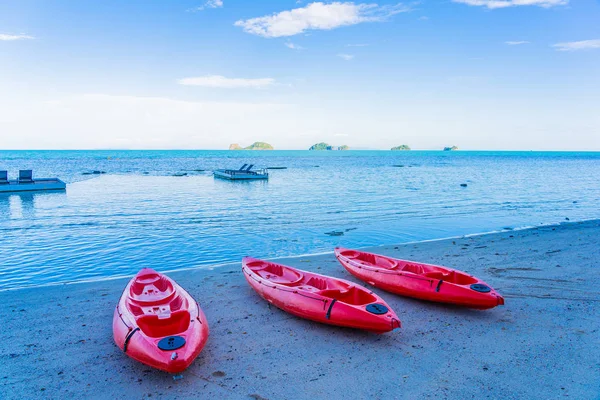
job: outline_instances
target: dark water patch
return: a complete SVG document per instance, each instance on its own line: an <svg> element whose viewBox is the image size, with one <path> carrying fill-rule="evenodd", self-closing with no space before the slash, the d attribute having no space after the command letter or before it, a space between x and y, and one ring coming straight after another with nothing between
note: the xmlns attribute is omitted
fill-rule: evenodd
<svg viewBox="0 0 600 400"><path fill-rule="evenodd" d="M82 227L99 226L102 224L98 222L83 222L81 223L69 223L61 224L60 226L64 228L78 227Z"/></svg>

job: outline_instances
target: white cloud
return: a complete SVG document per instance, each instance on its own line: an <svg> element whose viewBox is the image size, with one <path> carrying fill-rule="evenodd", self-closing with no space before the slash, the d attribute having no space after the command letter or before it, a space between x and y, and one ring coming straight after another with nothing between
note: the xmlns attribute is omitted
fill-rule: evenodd
<svg viewBox="0 0 600 400"><path fill-rule="evenodd" d="M511 7L518 6L537 6L541 7L546 8L568 4L569 0L452 0L453 2L466 4L472 6L479 6L486 7L489 9L494 9Z"/></svg>
<svg viewBox="0 0 600 400"><path fill-rule="evenodd" d="M506 41L505 44L513 46L516 45L528 44L531 42L527 41Z"/></svg>
<svg viewBox="0 0 600 400"><path fill-rule="evenodd" d="M347 44L346 47L364 47L368 46L368 44Z"/></svg>
<svg viewBox="0 0 600 400"><path fill-rule="evenodd" d="M269 38L291 36L299 34L309 30L327 30L367 22L382 21L386 18L399 13L410 11L410 8L400 3L395 5L378 6L377 4L355 4L351 2L335 2L327 4L320 2L315 2L303 7L281 12L266 16L244 20L239 20L233 25L242 27L245 32Z"/></svg>
<svg viewBox="0 0 600 400"><path fill-rule="evenodd" d="M355 57L354 55L346 54L337 54L337 56L347 61L351 60Z"/></svg>
<svg viewBox="0 0 600 400"><path fill-rule="evenodd" d="M274 78L256 78L252 79L238 78L228 78L218 75L207 75L207 76L183 78L178 80L178 84L185 85L218 88L261 88L269 86L275 83Z"/></svg>
<svg viewBox="0 0 600 400"><path fill-rule="evenodd" d="M189 12L201 11L208 8L222 8L223 6L223 0L208 0L201 6L188 9Z"/></svg>
<svg viewBox="0 0 600 400"><path fill-rule="evenodd" d="M300 50L304 49L304 48L289 41L284 43L286 47L296 50Z"/></svg>
<svg viewBox="0 0 600 400"><path fill-rule="evenodd" d="M596 39L594 40L586 40L582 41L570 42L558 43L551 46L557 49L555 50L562 51L572 51L592 49L596 49L600 48L600 39Z"/></svg>
<svg viewBox="0 0 600 400"><path fill-rule="evenodd" d="M420 18L419 16L419 20L425 21L430 19L428 18L430 17L425 16L421 16Z"/></svg>
<svg viewBox="0 0 600 400"><path fill-rule="evenodd" d="M17 40L34 39L34 37L29 35L21 34L14 35L10 34L0 34L0 41L13 41Z"/></svg>

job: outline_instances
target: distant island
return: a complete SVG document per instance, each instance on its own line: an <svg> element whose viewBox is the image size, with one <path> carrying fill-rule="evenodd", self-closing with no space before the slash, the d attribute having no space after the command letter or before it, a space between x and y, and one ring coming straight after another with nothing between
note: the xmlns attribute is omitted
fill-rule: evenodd
<svg viewBox="0 0 600 400"><path fill-rule="evenodd" d="M253 144L247 147L243 148L238 144L236 143L232 144L229 146L229 150L274 150L273 146L267 143L263 142L254 142Z"/></svg>
<svg viewBox="0 0 600 400"><path fill-rule="evenodd" d="M314 145L309 148L309 150L349 150L349 146L345 145L339 146L332 146L324 142L322 142Z"/></svg>
<svg viewBox="0 0 600 400"><path fill-rule="evenodd" d="M455 151L460 149L456 146L451 146L453 147L444 147L443 151Z"/></svg>
<svg viewBox="0 0 600 400"><path fill-rule="evenodd" d="M393 151L407 151L412 149L407 145L403 145L405 144L399 146L393 147L390 149Z"/></svg>

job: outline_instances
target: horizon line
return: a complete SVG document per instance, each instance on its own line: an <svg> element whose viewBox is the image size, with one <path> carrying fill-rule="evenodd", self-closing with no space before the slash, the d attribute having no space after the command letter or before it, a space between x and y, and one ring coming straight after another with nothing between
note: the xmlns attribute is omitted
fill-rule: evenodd
<svg viewBox="0 0 600 400"><path fill-rule="evenodd" d="M421 149L397 150L373 148L360 148L344 150L328 150L290 149L248 150L241 149L237 150L232 150L220 148L89 148L67 149L56 148L44 149L35 149L14 148L10 149L0 149L0 152L13 151L212 151L235 152L260 152L287 151L292 151L323 152L328 153L332 152L336 153L352 151L384 151L401 153L427 151L454 152L592 152L600 152L600 149L592 150L581 150L577 149L569 150L560 150L520 149L470 149L446 150L437 148L433 149Z"/></svg>

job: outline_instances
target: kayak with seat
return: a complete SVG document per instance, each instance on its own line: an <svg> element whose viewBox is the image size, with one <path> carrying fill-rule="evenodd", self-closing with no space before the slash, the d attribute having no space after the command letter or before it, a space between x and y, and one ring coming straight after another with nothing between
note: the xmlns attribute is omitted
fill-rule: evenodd
<svg viewBox="0 0 600 400"><path fill-rule="evenodd" d="M317 274L283 265L248 257L243 257L242 268L245 277L249 284L259 295L270 303L291 314L314 321L339 326L362 329L380 334L400 327L401 323L394 311L379 296L365 288L349 281Z"/></svg>
<svg viewBox="0 0 600 400"><path fill-rule="evenodd" d="M202 350L209 336L209 329L206 317L196 301L172 279L149 268L144 268L127 285L114 312L113 323L113 332L115 343L130 357L146 365L171 373L180 373L190 365Z"/></svg>
<svg viewBox="0 0 600 400"><path fill-rule="evenodd" d="M371 285L396 294L436 302L448 303L478 309L488 309L504 304L504 298L484 282L462 271L440 266L393 258L366 252L337 247L335 251L336 257L348 272Z"/></svg>

